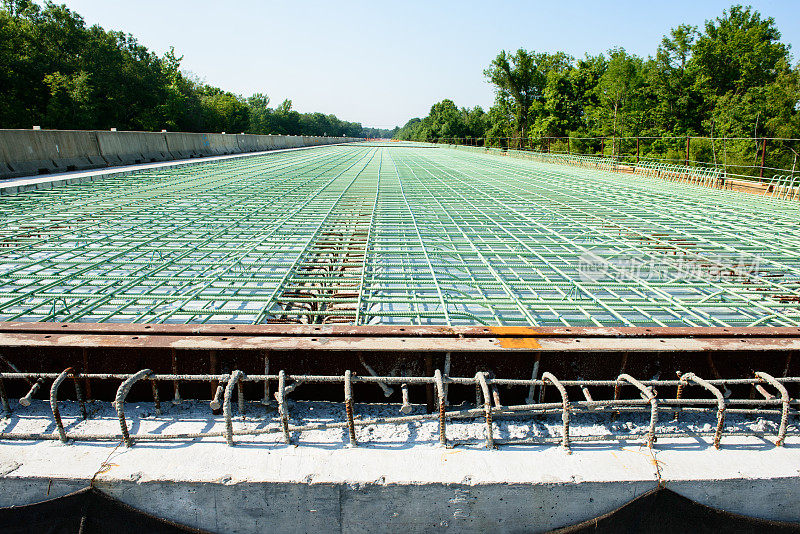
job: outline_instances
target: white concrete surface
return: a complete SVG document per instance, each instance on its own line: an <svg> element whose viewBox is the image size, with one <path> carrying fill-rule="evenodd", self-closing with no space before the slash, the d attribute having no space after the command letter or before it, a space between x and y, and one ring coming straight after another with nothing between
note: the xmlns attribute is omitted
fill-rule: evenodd
<svg viewBox="0 0 800 534"><path fill-rule="evenodd" d="M117 442L79 443L0 441L0 506L37 502L79 489L94 480L96 486L133 506L156 515L217 532L429 532L541 531L574 523L605 513L662 484L700 503L761 518L800 521L800 447L795 421L785 447L777 449L768 439L725 436L722 450L715 450L708 440L691 436L706 427L709 418L699 416L667 427L685 432L686 438L661 439L653 451L632 442L574 443L572 455L555 446L503 446L496 450L482 449L483 421L448 424L448 438L477 438L468 445L443 450L436 443L436 422L359 429L357 448L346 448L347 437L341 429L294 434L294 445L282 445L279 434L238 438L236 447L228 447L221 438L174 442L140 442L129 449ZM151 404L125 405L132 431L158 433L222 429L222 417L211 418L205 404L186 402L176 407L165 403L165 415L153 417ZM92 419L79 423L75 405L64 402L61 407L68 432L118 432L118 422L107 403L92 405ZM0 422L0 431L54 431L46 403L38 400L30 409L16 409L11 419ZM560 428L559 416L529 422L523 420L496 422L495 437L547 435ZM292 403L293 423L338 419L341 403ZM613 425L639 432L639 423L603 421L601 416L574 417L574 434L606 434ZM252 402L247 417L235 417L234 428L275 426L274 420L266 408ZM727 428L774 430L774 421L762 419L748 421L731 417ZM395 414L396 407L356 407L361 416Z"/></svg>

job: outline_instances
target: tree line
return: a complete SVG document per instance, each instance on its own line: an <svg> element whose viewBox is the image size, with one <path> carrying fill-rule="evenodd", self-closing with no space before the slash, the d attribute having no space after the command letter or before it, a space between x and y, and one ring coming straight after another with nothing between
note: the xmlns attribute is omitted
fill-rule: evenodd
<svg viewBox="0 0 800 534"><path fill-rule="evenodd" d="M575 58L563 52L501 51L483 73L495 90L495 104L486 112L479 107L459 109L451 99L433 105L427 117L410 120L396 135L397 139L427 141L449 138L480 139L493 147L520 144L533 147L568 143L563 138L570 137L571 151L597 153L602 142L604 153L618 154L627 147L619 146L620 138L645 137L643 153L659 157L682 152L685 137L748 138L726 144L726 158L729 149L749 162L759 150L752 138L800 138L800 64L793 65L788 45L782 43L773 18L765 18L752 8L734 5L701 29L685 24L673 29L661 40L654 56L641 58L617 46L606 53ZM691 158L722 158L717 145L695 142ZM777 142L770 143L773 150L779 150ZM629 139L627 149L635 142Z"/></svg>
<svg viewBox="0 0 800 534"><path fill-rule="evenodd" d="M3 0L0 9L0 128L30 128L34 125L56 129L108 129L114 127L122 130L208 132L367 137L390 137L393 131L361 127L360 123L343 121L335 116L321 113L300 113L292 109L292 100L285 100L274 108L270 107L270 98L260 93L246 97L209 85L181 71L181 57L172 49L161 57L139 44L133 36L121 32L107 31L97 25L87 26L80 15L65 6L47 2L41 7L30 0Z"/></svg>

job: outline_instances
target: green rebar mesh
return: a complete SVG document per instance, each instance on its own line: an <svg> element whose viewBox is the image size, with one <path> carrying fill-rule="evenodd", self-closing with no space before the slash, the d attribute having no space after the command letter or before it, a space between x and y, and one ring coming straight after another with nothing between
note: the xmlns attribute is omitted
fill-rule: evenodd
<svg viewBox="0 0 800 534"><path fill-rule="evenodd" d="M588 326L777 326L800 325L800 217L798 203L620 173L437 148L396 143L344 145L223 160L190 166L164 167L82 183L0 196L0 320L175 323L309 323Z"/></svg>

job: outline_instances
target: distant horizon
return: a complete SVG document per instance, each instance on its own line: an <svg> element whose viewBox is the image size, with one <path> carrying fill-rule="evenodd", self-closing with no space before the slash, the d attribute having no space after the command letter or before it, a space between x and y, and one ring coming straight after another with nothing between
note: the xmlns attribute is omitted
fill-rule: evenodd
<svg viewBox="0 0 800 534"><path fill-rule="evenodd" d="M246 97L258 92L269 95L271 108L290 98L296 111L332 114L343 120L361 123L364 127L390 129L427 114L431 105L448 97L459 107L491 107L495 96L482 71L501 50L525 49L550 52L561 50L579 59L586 53L594 55L619 45L641 57L654 55L662 36L681 23L703 27L705 21L715 18L736 2L710 1L701 3L679 0L668 5L642 6L628 0L614 9L580 1L577 9L543 4L448 2L432 5L416 1L403 4L349 3L348 10L317 1L291 5L244 0L234 9L202 0L190 3L182 0L167 3L144 0L134 3L111 0L61 0L65 5L82 16L88 24L133 35L140 43L161 56L173 45L178 56L183 56L182 69L214 86ZM792 47L800 41L800 23L794 1L745 1L765 17L774 17L782 41Z"/></svg>

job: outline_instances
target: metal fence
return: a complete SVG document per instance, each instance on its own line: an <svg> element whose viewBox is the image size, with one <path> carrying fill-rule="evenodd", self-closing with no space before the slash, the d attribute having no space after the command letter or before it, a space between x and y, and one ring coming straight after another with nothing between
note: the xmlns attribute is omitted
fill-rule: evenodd
<svg viewBox="0 0 800 534"><path fill-rule="evenodd" d="M635 165L644 162L717 169L724 176L755 180L778 180L791 183L797 180L800 186L800 166L797 159L800 154L800 139L788 138L724 138L693 136L651 136L605 137L556 136L532 138L509 137L461 138L438 138L430 141L479 147L537 151L549 153L608 157L621 164Z"/></svg>

